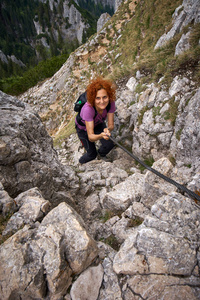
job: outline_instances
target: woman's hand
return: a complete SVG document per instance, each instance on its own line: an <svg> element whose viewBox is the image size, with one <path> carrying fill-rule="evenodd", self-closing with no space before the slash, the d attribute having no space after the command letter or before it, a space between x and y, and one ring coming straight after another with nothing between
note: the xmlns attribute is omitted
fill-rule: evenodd
<svg viewBox="0 0 200 300"><path fill-rule="evenodd" d="M111 136L109 129L108 128L104 128L104 130L101 134L103 139L104 138L105 140L109 140L110 134Z"/></svg>

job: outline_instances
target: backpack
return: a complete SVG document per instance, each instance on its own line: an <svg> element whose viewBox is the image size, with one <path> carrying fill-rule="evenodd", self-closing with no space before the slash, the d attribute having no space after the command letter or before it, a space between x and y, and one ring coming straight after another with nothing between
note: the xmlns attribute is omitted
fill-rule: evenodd
<svg viewBox="0 0 200 300"><path fill-rule="evenodd" d="M86 91L84 93L80 95L76 102L74 104L74 111L80 113L82 106L87 102Z"/></svg>
<svg viewBox="0 0 200 300"><path fill-rule="evenodd" d="M83 126L85 126L85 125L82 121L82 119L80 115L81 109L86 102L87 102L87 98L86 91L80 95L74 104L74 111L78 113L76 117L76 119L78 123L79 124ZM110 107L110 103L109 103L106 108L107 112L109 111ZM95 115L94 119L96 117L97 113L96 109L94 107L95 111Z"/></svg>

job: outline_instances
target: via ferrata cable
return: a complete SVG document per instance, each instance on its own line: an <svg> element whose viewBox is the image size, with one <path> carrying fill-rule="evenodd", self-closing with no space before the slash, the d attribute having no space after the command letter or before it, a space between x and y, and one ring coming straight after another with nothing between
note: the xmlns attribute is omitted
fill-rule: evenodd
<svg viewBox="0 0 200 300"><path fill-rule="evenodd" d="M109 136L110 140L124 151L129 155L135 160L147 169L163 179L171 184L172 184L178 188L180 190L181 190L186 193L193 199L200 201L200 196L194 192L185 187L184 185L180 184L172 179L159 172L146 164L142 161L136 156L130 152L124 147L116 141L113 137Z"/></svg>

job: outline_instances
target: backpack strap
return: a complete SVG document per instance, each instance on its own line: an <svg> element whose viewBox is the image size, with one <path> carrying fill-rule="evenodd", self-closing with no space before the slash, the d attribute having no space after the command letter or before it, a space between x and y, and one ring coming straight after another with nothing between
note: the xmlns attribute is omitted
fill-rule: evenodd
<svg viewBox="0 0 200 300"><path fill-rule="evenodd" d="M76 118L77 123L82 126L86 126L85 125L82 121L82 119L80 115L81 110L80 110L77 115ZM110 101L106 107L107 112L107 114L110 109L110 105L111 107L110 103ZM97 115L97 111L95 107L94 106L95 112L95 113L94 120Z"/></svg>
<svg viewBox="0 0 200 300"><path fill-rule="evenodd" d="M106 109L108 114L108 110L109 112L111 105L109 100L108 106L107 104Z"/></svg>

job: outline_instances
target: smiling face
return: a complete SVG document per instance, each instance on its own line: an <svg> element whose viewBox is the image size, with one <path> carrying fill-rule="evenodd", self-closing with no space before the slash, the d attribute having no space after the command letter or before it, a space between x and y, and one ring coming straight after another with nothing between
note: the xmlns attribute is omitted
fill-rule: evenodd
<svg viewBox="0 0 200 300"><path fill-rule="evenodd" d="M96 97L94 103L94 105L96 109L99 113L102 113L104 109L105 109L109 102L109 98L106 90L105 89L101 89L97 91Z"/></svg>

